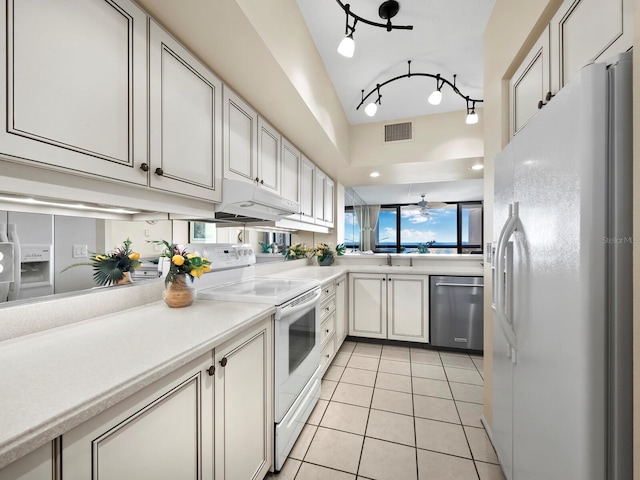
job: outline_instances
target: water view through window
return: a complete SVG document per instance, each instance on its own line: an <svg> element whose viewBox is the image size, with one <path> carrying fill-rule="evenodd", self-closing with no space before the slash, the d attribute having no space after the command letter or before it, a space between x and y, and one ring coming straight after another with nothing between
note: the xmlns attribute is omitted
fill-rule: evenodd
<svg viewBox="0 0 640 480"><path fill-rule="evenodd" d="M387 205L381 207L376 228L376 252L392 252L417 253L424 250L428 243L433 242L429 249L429 253L482 253L482 202L467 202L465 203L451 203L444 207L422 211L413 205ZM345 214L345 243L353 248L357 248L360 236L357 219L352 209L346 209Z"/></svg>

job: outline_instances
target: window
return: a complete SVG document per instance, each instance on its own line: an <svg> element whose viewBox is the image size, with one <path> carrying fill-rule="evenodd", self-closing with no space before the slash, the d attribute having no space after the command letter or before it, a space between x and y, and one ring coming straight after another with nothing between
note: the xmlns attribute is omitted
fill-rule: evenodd
<svg viewBox="0 0 640 480"><path fill-rule="evenodd" d="M375 251L379 253L391 252L416 253L429 242L434 242L429 249L429 253L482 253L482 243L483 207L482 202L461 202L459 203L450 203L445 207L421 212L413 205L385 205L381 207L376 228L376 242ZM353 207L345 207L345 243L348 247L359 248L360 233Z"/></svg>
<svg viewBox="0 0 640 480"><path fill-rule="evenodd" d="M344 242L346 247L352 249L359 249L360 243L360 228L358 222L357 216L355 212L353 207L345 207L345 237Z"/></svg>

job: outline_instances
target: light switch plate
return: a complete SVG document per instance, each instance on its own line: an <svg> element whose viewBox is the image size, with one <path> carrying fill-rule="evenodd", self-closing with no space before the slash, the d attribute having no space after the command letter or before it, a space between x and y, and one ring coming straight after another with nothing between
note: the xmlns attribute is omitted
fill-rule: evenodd
<svg viewBox="0 0 640 480"><path fill-rule="evenodd" d="M72 257L75 258L84 258L88 257L88 246L86 245L73 245L73 250Z"/></svg>

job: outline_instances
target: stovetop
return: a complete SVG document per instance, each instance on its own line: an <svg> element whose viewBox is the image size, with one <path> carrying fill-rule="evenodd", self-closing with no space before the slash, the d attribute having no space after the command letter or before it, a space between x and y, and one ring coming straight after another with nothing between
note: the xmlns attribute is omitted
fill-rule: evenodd
<svg viewBox="0 0 640 480"><path fill-rule="evenodd" d="M199 290L197 297L225 301L234 301L254 303L265 303L278 306L311 290L319 285L318 280L287 278L255 277L237 282Z"/></svg>

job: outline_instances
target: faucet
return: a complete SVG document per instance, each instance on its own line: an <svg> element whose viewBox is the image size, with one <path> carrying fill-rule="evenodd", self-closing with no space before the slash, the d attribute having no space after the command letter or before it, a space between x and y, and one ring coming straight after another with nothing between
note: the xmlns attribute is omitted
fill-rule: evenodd
<svg viewBox="0 0 640 480"><path fill-rule="evenodd" d="M387 266L392 266L392 261L390 253L387 253Z"/></svg>

